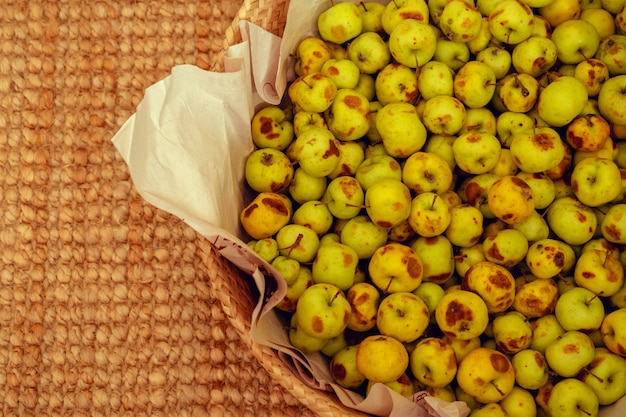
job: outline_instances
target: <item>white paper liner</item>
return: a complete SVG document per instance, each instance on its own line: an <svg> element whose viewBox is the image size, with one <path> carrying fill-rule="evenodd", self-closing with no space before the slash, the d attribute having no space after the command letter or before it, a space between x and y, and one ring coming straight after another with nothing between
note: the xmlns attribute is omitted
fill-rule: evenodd
<svg viewBox="0 0 626 417"><path fill-rule="evenodd" d="M243 42L230 48L224 60L226 72L222 73L205 71L190 65L175 66L171 75L148 88L136 111L117 132L112 141L128 165L135 187L146 201L180 218L212 242L222 255L252 277L261 294L265 293L266 280L273 280L277 290L268 300L260 296L251 320L251 336L254 341L274 348L287 367L312 387L335 391L340 401L347 406L373 415L395 417L466 417L470 412L464 402L447 403L421 391L410 398L405 398L382 384L375 384L367 398L333 383L326 359L320 354L304 355L290 345L285 325L272 308L286 292L286 284L276 271L246 246L239 223L239 215L246 199L243 174L246 157L254 148L250 133L250 121L255 111L264 105L276 105L280 103L289 81L293 78L293 59L289 56L304 37L317 35L316 18L330 4L323 0L312 0L306 2L292 1L282 39L249 22L240 22ZM601 412L601 417L622 417L626 406L626 397Z"/></svg>

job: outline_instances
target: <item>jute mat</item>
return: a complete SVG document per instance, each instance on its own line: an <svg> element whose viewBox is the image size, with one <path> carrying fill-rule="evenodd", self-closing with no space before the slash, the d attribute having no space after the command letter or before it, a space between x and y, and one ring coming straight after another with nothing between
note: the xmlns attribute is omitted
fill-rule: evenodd
<svg viewBox="0 0 626 417"><path fill-rule="evenodd" d="M210 294L210 274L197 253L200 237L180 220L146 203L135 191L126 165L109 140L133 112L147 87L168 75L174 65L186 63L210 68L215 52L223 43L224 32L240 4L227 0L117 0L99 1L69 0L3 0L0 6L0 394L0 416L225 416L310 416L314 414L269 377L225 317L222 307Z"/></svg>

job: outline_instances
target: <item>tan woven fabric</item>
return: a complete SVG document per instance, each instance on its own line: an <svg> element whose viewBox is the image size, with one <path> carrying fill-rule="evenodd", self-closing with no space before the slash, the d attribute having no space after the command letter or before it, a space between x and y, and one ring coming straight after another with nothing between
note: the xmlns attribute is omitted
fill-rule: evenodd
<svg viewBox="0 0 626 417"><path fill-rule="evenodd" d="M134 188L124 162L109 141L141 100L145 88L166 76L173 65L188 63L210 68L223 45L224 32L241 4L227 0L117 0L97 1L71 0L4 0L0 9L0 366L0 416L92 416L117 415L140 416L263 416L268 415L309 416L314 414L270 377L227 319L220 303L212 298L209 266L198 254L200 237L181 221L141 200Z"/></svg>

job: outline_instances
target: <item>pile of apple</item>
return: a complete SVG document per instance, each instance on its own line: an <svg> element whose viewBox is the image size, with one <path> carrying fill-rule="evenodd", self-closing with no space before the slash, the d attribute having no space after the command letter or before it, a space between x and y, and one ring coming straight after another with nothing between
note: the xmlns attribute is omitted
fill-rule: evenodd
<svg viewBox="0 0 626 417"><path fill-rule="evenodd" d="M251 248L281 273L288 285L287 294L277 307L290 323L289 336L292 345L306 353L320 352L328 358L330 372L339 385L365 394L378 382L408 396L423 389L443 399L467 402L474 416L596 416L601 406L612 404L626 394L626 197L626 0L392 0L388 2L333 3L317 19L319 36L303 38L294 52L297 78L289 85L284 105L261 108L250 121L255 148L246 161L245 179L255 196L239 216Z"/></svg>

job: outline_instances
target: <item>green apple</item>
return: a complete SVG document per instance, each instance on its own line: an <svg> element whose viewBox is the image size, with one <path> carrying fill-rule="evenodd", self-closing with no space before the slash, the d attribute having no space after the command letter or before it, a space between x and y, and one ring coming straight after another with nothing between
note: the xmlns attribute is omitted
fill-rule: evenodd
<svg viewBox="0 0 626 417"><path fill-rule="evenodd" d="M557 47L559 62L566 64L577 64L585 60L594 56L600 45L600 36L594 26L590 23L581 19L572 19L564 22L555 27L551 35L551 39Z"/></svg>
<svg viewBox="0 0 626 417"><path fill-rule="evenodd" d="M473 131L485 132L495 136L497 134L496 123L496 116L493 111L487 108L471 108L466 110L465 123L458 133L461 134L467 133Z"/></svg>
<svg viewBox="0 0 626 417"><path fill-rule="evenodd" d="M382 25L382 16L385 10L386 5L373 1L364 1L356 5L359 9L363 23L362 32L370 32L381 33L385 30Z"/></svg>
<svg viewBox="0 0 626 417"><path fill-rule="evenodd" d="M551 25L552 29L567 20L578 19L582 10L582 3L578 0L554 0L547 5L540 7L538 10L538 14L544 18Z"/></svg>
<svg viewBox="0 0 626 417"><path fill-rule="evenodd" d="M598 104L599 110L603 117L607 119L610 123L618 125L626 125L626 75L617 75L609 78L603 83L598 94Z"/></svg>
<svg viewBox="0 0 626 417"><path fill-rule="evenodd" d="M530 187L535 198L535 208L541 210L546 208L556 199L556 187L553 180L544 173L543 172L531 173L520 171L515 175L525 181Z"/></svg>
<svg viewBox="0 0 626 417"><path fill-rule="evenodd" d="M410 190L418 194L426 192L441 193L451 188L453 184L453 173L447 161L441 156L437 154L424 151L417 151L409 156L404 162L402 169L402 181L408 186Z"/></svg>
<svg viewBox="0 0 626 417"><path fill-rule="evenodd" d="M275 239L278 245L280 255L296 260L302 263L307 263L313 261L319 247L319 237L310 227L297 224L291 223L285 225L277 231Z"/></svg>
<svg viewBox="0 0 626 417"><path fill-rule="evenodd" d="M301 295L298 300L295 313L297 317L297 327L312 337L327 339L337 336L345 330L349 316L351 311L351 307L343 292L334 285L321 283L310 285Z"/></svg>
<svg viewBox="0 0 626 417"><path fill-rule="evenodd" d="M291 313L295 312L298 299L305 290L313 284L312 276L310 268L305 265L300 265L297 276L293 282L289 283L285 294L276 306L279 310ZM294 259L286 263L287 266L291 261L296 262Z"/></svg>
<svg viewBox="0 0 626 417"><path fill-rule="evenodd" d="M443 291L439 285L449 280L452 276L455 270L454 249L452 243L442 233L441 235L430 237L419 236L410 243L410 245L418 255L423 265L423 282L416 290L420 294L430 288L432 288L432 285L422 285L427 282L431 284L435 284ZM428 291L439 293L437 289Z"/></svg>
<svg viewBox="0 0 626 417"><path fill-rule="evenodd" d="M612 201L620 194L620 188L614 185L621 183L621 175L620 170L616 163L609 159L593 157L589 157L577 162L574 166L571 175L571 184L572 190L578 199L584 204L590 207L599 207Z"/></svg>
<svg viewBox="0 0 626 417"><path fill-rule="evenodd" d="M607 348L612 352L621 356L626 356L626 308L619 308L608 313L602 323L600 330L601 330L602 340L606 348Z"/></svg>
<svg viewBox="0 0 626 417"><path fill-rule="evenodd" d="M529 348L532 336L532 329L530 324L526 317L521 313L517 311L507 311L493 318L492 327L493 337L499 350L507 354L514 354L524 349Z"/></svg>
<svg viewBox="0 0 626 417"><path fill-rule="evenodd" d="M358 344L356 356L356 365L358 370L370 381L385 383L399 379L406 371L409 365L409 355L404 345L399 341L393 337L382 335L370 335L365 338Z"/></svg>
<svg viewBox="0 0 626 417"><path fill-rule="evenodd" d="M512 389L510 394L508 395L498 403L508 416L525 417L537 417L537 405L533 395L530 391L522 388L516 385Z"/></svg>
<svg viewBox="0 0 626 417"><path fill-rule="evenodd" d="M278 246L276 240L270 237L268 238L260 239L251 241L251 248L264 260L270 264L278 255Z"/></svg>
<svg viewBox="0 0 626 417"><path fill-rule="evenodd" d="M576 376L579 372L593 361L595 349L595 345L589 336L585 333L576 330L567 331L546 347L545 353L545 357L549 367L558 375L566 378Z"/></svg>
<svg viewBox="0 0 626 417"><path fill-rule="evenodd" d="M354 177L348 176L340 176L330 181L322 198L322 201L327 204L329 210L334 217L340 219L349 219L359 214L365 201L365 193L359 183Z"/></svg>
<svg viewBox="0 0 626 417"><path fill-rule="evenodd" d="M357 332L362 332L370 330L375 327L380 297L380 292L375 286L367 282L356 282L347 292L346 297L351 306L351 313L348 319L347 328Z"/></svg>
<svg viewBox="0 0 626 417"><path fill-rule="evenodd" d="M365 376L357 370L356 360L357 345L350 345L345 347L333 355L329 364L330 373L336 383L345 388L355 390L362 386L366 380Z"/></svg>
<svg viewBox="0 0 626 417"><path fill-rule="evenodd" d="M446 293L437 305L435 312L435 319L438 326L442 333L451 338L466 340L474 338L483 334L487 327L489 322L489 315L488 308L484 300L477 293L461 289L457 289Z"/></svg>
<svg viewBox="0 0 626 417"><path fill-rule="evenodd" d="M408 219L409 224L414 231L420 236L427 237L434 237L443 234L448 227L451 221L451 209L446 201L434 192L429 191L425 191L418 194L412 199L410 213Z"/></svg>
<svg viewBox="0 0 626 417"><path fill-rule="evenodd" d="M539 278L546 279L555 277L560 274L568 272L574 262L575 255L574 251L570 245L560 240L551 238L547 238L533 242L529 247L526 257L526 263L531 273Z"/></svg>
<svg viewBox="0 0 626 417"><path fill-rule="evenodd" d="M469 352L458 365L456 380L460 388L480 403L492 403L500 401L510 394L515 384L515 373L511 362L507 356L501 352L490 348L486 348L481 346Z"/></svg>
<svg viewBox="0 0 626 417"><path fill-rule="evenodd" d="M381 136L384 147L388 154L397 158L406 158L413 153L420 150L424 146L427 136L427 131L420 118L414 105L404 102L393 102L386 105L377 112L376 123L377 129Z"/></svg>
<svg viewBox="0 0 626 417"><path fill-rule="evenodd" d="M327 8L318 16L317 23L317 27L321 38L326 41L332 42L336 44L342 44L356 37L362 32L363 24L361 14L359 9L354 3L347 2L333 4Z"/></svg>
<svg viewBox="0 0 626 417"><path fill-rule="evenodd" d="M336 143L336 139L330 130L316 127L307 130L297 137L293 144L293 154L300 167L308 174L315 177L322 177L327 175L334 171L339 163L340 159L340 153Z"/></svg>
<svg viewBox="0 0 626 417"><path fill-rule="evenodd" d="M420 69L417 80L417 84L421 98L427 100L436 96L443 95L453 96L453 85L454 73L450 67L444 63L440 61L431 60L423 65Z"/></svg>
<svg viewBox="0 0 626 417"><path fill-rule="evenodd" d="M626 358L618 355L603 347L596 347L594 359L589 366L584 369L582 377L580 379L592 388L597 397L601 406L611 405L626 395Z"/></svg>
<svg viewBox="0 0 626 417"><path fill-rule="evenodd" d="M436 35L429 23L410 18L412 19L404 19L396 24L389 36L388 44L391 55L397 62L412 68L418 68L433 58L437 43Z"/></svg>
<svg viewBox="0 0 626 417"><path fill-rule="evenodd" d="M278 255L270 262L271 266L275 268L284 279L288 286L293 284L300 276L301 263L297 260L283 255Z"/></svg>
<svg viewBox="0 0 626 417"><path fill-rule="evenodd" d="M334 219L326 204L318 200L311 200L305 202L296 208L292 216L292 223L303 225L312 229L320 236L329 231L332 226Z"/></svg>
<svg viewBox="0 0 626 417"><path fill-rule="evenodd" d="M337 87L333 80L320 72L313 72L299 77L290 84L287 91L289 97L293 103L296 111L303 111L321 113L325 111L330 107L334 100L337 92Z"/></svg>
<svg viewBox="0 0 626 417"><path fill-rule="evenodd" d="M525 181L514 175L510 175L501 177L495 181L489 189L488 194L488 205L492 213L499 219L508 224L514 224L519 223L527 219L535 209L534 195L531 188Z"/></svg>
<svg viewBox="0 0 626 417"><path fill-rule="evenodd" d="M377 248L387 243L388 235L387 229L381 227L377 225L366 215L358 215L349 219L340 232L341 243L346 244L356 251L359 259L369 259Z"/></svg>
<svg viewBox="0 0 626 417"><path fill-rule="evenodd" d="M529 74L523 73L511 73L499 80L495 93L500 100L506 111L525 113L531 110L535 104L537 100L539 92L539 84L535 77Z"/></svg>
<svg viewBox="0 0 626 417"><path fill-rule="evenodd" d="M329 77L336 85L338 89L348 88L349 89L355 89L358 83L360 74L360 69L352 59L344 58L339 59L335 58L332 58L326 61L325 61L320 70L321 73Z"/></svg>
<svg viewBox="0 0 626 417"><path fill-rule="evenodd" d="M529 246L529 242L527 238L521 231L511 228L506 228L484 238L483 243L483 250L487 260L501 266L510 268L516 265L520 262L524 260Z"/></svg>
<svg viewBox="0 0 626 417"><path fill-rule="evenodd" d="M546 219L553 233L569 245L581 245L592 239L597 228L597 218L592 208L582 203L574 197L565 196L555 199L546 212Z"/></svg>
<svg viewBox="0 0 626 417"><path fill-rule="evenodd" d="M453 171L456 166L456 162L454 158L453 144L456 139L457 138L454 136L434 135L430 134L423 148L423 151L441 156Z"/></svg>
<svg viewBox="0 0 626 417"><path fill-rule="evenodd" d="M437 40L434 54L432 58L433 60L444 63L452 70L456 72L467 63L470 62L471 54L468 44L465 42L455 41L442 37Z"/></svg>
<svg viewBox="0 0 626 417"><path fill-rule="evenodd" d="M444 36L453 41L460 42L468 42L476 38L479 34L481 29L483 15L471 4L464 0L451 0L445 4L441 13L439 21L439 26Z"/></svg>
<svg viewBox="0 0 626 417"><path fill-rule="evenodd" d="M597 416L599 411L599 401L595 393L590 386L575 378L565 378L555 383L550 392L547 404L549 415L567 417L581 417L586 416L588 417Z"/></svg>
<svg viewBox="0 0 626 417"><path fill-rule="evenodd" d="M375 224L384 228L389 229L394 227L408 219L411 209L411 194L409 188L402 182L396 179L387 178L383 178L370 185L365 192L365 196L364 201L367 213Z"/></svg>
<svg viewBox="0 0 626 417"><path fill-rule="evenodd" d="M254 114L251 123L251 136L254 143L258 148L273 148L279 150L283 150L287 148L294 138L294 125L283 109L278 106L268 106L261 109Z"/></svg>
<svg viewBox="0 0 626 417"><path fill-rule="evenodd" d="M362 33L350 42L347 48L347 53L348 57L358 68L362 73L369 74L376 74L388 64L391 58L391 54L387 44L378 33L369 31Z"/></svg>
<svg viewBox="0 0 626 417"><path fill-rule="evenodd" d="M477 52L475 56L475 60L487 64L494 72L497 81L501 79L510 72L512 63L512 54L506 49L500 46L495 45L491 45Z"/></svg>
<svg viewBox="0 0 626 417"><path fill-rule="evenodd" d="M245 163L244 174L247 183L251 188L257 192L271 192L280 193L286 190L290 184L294 174L294 167L286 154L279 150L272 148L263 148L255 150L247 156Z"/></svg>
<svg viewBox="0 0 626 417"><path fill-rule="evenodd" d="M530 244L538 240L548 238L550 232L549 227L544 217L536 210L527 218L527 219L519 223L513 224L513 229L520 231L526 238Z"/></svg>
<svg viewBox="0 0 626 417"><path fill-rule="evenodd" d="M418 85L418 76L416 70L407 66L395 62L391 62L378 72L375 79L375 89L377 101L384 105L395 102L416 103L419 94Z"/></svg>
<svg viewBox="0 0 626 417"><path fill-rule="evenodd" d="M333 284L342 291L346 291L353 285L356 272L357 264L359 260L357 253L352 247L342 243L330 243L319 246L311 267L313 279L315 283L324 283Z"/></svg>
<svg viewBox="0 0 626 417"><path fill-rule="evenodd" d="M381 22L384 30L388 35L392 33L393 29L401 22L406 19L414 19L423 22L428 23L429 19L429 10L427 2L423 0L396 0L388 3L385 8L381 17Z"/></svg>
<svg viewBox="0 0 626 417"><path fill-rule="evenodd" d="M400 291L387 295L380 301L377 313L376 326L379 332L384 335L391 336L403 343L410 343L416 340L422 336L428 327L430 320L430 312L425 302L419 297L411 292L406 292Z"/></svg>
<svg viewBox="0 0 626 417"><path fill-rule="evenodd" d="M336 144L340 154L340 160L335 169L327 175L328 179L332 180L340 176L354 176L358 168L365 158L365 150L363 144L358 141L337 141Z"/></svg>
<svg viewBox="0 0 626 417"><path fill-rule="evenodd" d="M489 27L493 37L503 43L513 45L517 44L526 39L531 35L533 26L533 11L529 6L520 0L504 0L495 4L488 16L489 20Z"/></svg>
<svg viewBox="0 0 626 417"><path fill-rule="evenodd" d="M497 115L496 122L496 135L501 142L502 146L509 148L512 139L516 133L523 132L535 128L533 119L527 114L506 111Z"/></svg>
<svg viewBox="0 0 626 417"><path fill-rule="evenodd" d="M331 105L325 113L326 121L329 129L338 140L349 141L359 139L365 136L369 132L371 122L370 103L368 99L362 94L353 89L347 88L343 88L338 90Z"/></svg>
<svg viewBox="0 0 626 417"><path fill-rule="evenodd" d="M557 301L554 314L561 325L566 331L577 330L589 333L600 328L602 322L605 314L604 304L598 296L586 288L576 286L561 294Z"/></svg>
<svg viewBox="0 0 626 417"><path fill-rule="evenodd" d="M325 176L319 177L315 177L308 174L301 168L297 167L294 172L293 178L288 188L289 194L294 201L299 204L303 204L307 201L316 200L320 199L323 195L326 189L327 183L327 179Z"/></svg>
<svg viewBox="0 0 626 417"><path fill-rule="evenodd" d="M542 352L530 348L526 348L517 352L512 356L511 361L513 367L515 371L516 381L517 385L525 389L532 390L537 390L547 382L550 376L549 369L545 358Z"/></svg>
<svg viewBox="0 0 626 417"><path fill-rule="evenodd" d="M561 162L565 155L565 145L558 132L554 129L550 127L539 127L534 129L521 131L513 134L508 145L516 164L521 171L528 173L535 173L544 172L554 168Z"/></svg>
<svg viewBox="0 0 626 417"><path fill-rule="evenodd" d="M574 278L577 285L586 289L596 295L604 297L609 297L617 293L624 285L624 269L619 260L609 254L605 251L596 249L591 249L580 254L576 263L574 270Z"/></svg>
<svg viewBox="0 0 626 417"><path fill-rule="evenodd" d="M477 55L481 51L490 46L492 41L492 36L489 27L489 22L488 17L481 14L481 18L480 29L475 37L469 41L467 43L471 53Z"/></svg>
<svg viewBox="0 0 626 417"><path fill-rule="evenodd" d="M375 79L373 75L361 72L359 76L359 81L358 79L357 86L353 89L366 97L370 102L370 106L375 100Z"/></svg>
<svg viewBox="0 0 626 417"><path fill-rule="evenodd" d="M625 62L626 56L626 34L614 34L607 37L602 40L594 57L605 63L611 76L626 75L626 66Z"/></svg>
<svg viewBox="0 0 626 417"><path fill-rule="evenodd" d="M295 136L300 136L301 133L311 127L316 127L327 128L326 120L324 118L322 113L314 112L309 112L301 110L293 114L293 128ZM286 152L289 152L290 147L288 147ZM291 144L294 142L290 142L290 146Z"/></svg>
<svg viewBox="0 0 626 417"><path fill-rule="evenodd" d="M607 10L601 7L593 7L591 8L583 8L579 18L592 24L597 31L601 40L616 33L615 17Z"/></svg>
<svg viewBox="0 0 626 417"><path fill-rule="evenodd" d="M416 289L422 281L423 277L423 268L421 260L417 254L410 246L396 242L389 242L376 250L370 259L368 266L368 273L373 284L385 293L406 292L410 292Z"/></svg>
<svg viewBox="0 0 626 417"><path fill-rule="evenodd" d="M558 52L557 47L550 37L540 36L532 36L515 45L511 54L512 65L518 73L522 73L530 75L533 77L539 77L545 73L556 64L558 57Z"/></svg>
<svg viewBox="0 0 626 417"><path fill-rule="evenodd" d="M432 134L445 135L449 136L457 134L463 128L466 118L466 109L463 103L455 97L448 95L438 95L426 100L422 111L421 120L428 131ZM462 2L464 0L454 0Z"/></svg>
<svg viewBox="0 0 626 417"><path fill-rule="evenodd" d="M455 162L459 169L469 174L481 174L486 173L495 167L499 160L500 152L502 147L500 142L496 136L486 132L473 131L459 135L453 143L453 150Z"/></svg>
<svg viewBox="0 0 626 417"><path fill-rule="evenodd" d="M600 224L601 234L609 242L622 245L626 243L626 236L625 223L624 219L626 219L626 204L622 203L619 203L610 205Z"/></svg>
<svg viewBox="0 0 626 417"><path fill-rule="evenodd" d="M484 107L490 102L495 92L496 80L496 76L494 70L486 63L479 61L469 61L462 66L456 73L453 83L455 97L462 101L467 107L472 108ZM508 1L518 1L516 0L505 0Z"/></svg>
<svg viewBox="0 0 626 417"><path fill-rule="evenodd" d="M387 178L398 180L402 180L402 168L399 162L391 156L386 154L376 154L368 157L360 164L355 173L355 177L363 189L367 190L369 186L380 179Z"/></svg>
<svg viewBox="0 0 626 417"><path fill-rule="evenodd" d="M455 351L450 344L440 338L434 337L426 337L419 340L410 354L409 361L409 367L413 375L419 383L425 386L441 388L449 385L454 379L457 369L457 363Z"/></svg>
<svg viewBox="0 0 626 417"><path fill-rule="evenodd" d="M550 312L550 314L543 315L531 320L531 326L533 330L533 335L531 341L530 348L545 354L545 348L549 345L565 332L554 314Z"/></svg>
<svg viewBox="0 0 626 417"><path fill-rule="evenodd" d="M483 221L484 217L481 211L477 208L468 204L462 204L450 208L450 222L445 231L445 235L450 241L454 245L458 247L469 247L478 243L483 231Z"/></svg>
<svg viewBox="0 0 626 417"><path fill-rule="evenodd" d="M461 288L478 294L484 301L490 314L501 313L507 310L513 303L515 295L515 279L509 270L503 266L489 261L482 261L474 264L470 267L462 277Z"/></svg>
<svg viewBox="0 0 626 417"><path fill-rule="evenodd" d="M324 62L332 57L331 50L325 41L315 36L308 36L298 42L296 49L294 67L295 73L299 76L303 76L315 72L319 72Z"/></svg>
<svg viewBox="0 0 626 417"><path fill-rule="evenodd" d="M515 296L512 307L515 311L520 312L529 318L536 318L544 315L553 313L559 295L558 286L553 279L538 279L538 278L520 285L516 289Z"/></svg>
<svg viewBox="0 0 626 417"><path fill-rule="evenodd" d="M589 98L597 97L604 82L610 78L609 70L605 63L598 59L592 58L588 58L577 64L574 70L574 76L582 82L586 88Z"/></svg>
<svg viewBox="0 0 626 417"><path fill-rule="evenodd" d="M312 353L319 352L327 343L329 339L326 339L311 335L304 331L298 324L297 314L293 314L290 321L290 327L288 332L289 342L294 348L298 349L304 353L310 354Z"/></svg>
<svg viewBox="0 0 626 417"><path fill-rule="evenodd" d="M556 127L564 126L571 122L574 118L580 114L588 100L587 90L582 82L573 76L567 76L563 75L553 80L540 92L537 104L537 112L539 116L550 125Z"/></svg>
<svg viewBox="0 0 626 417"><path fill-rule="evenodd" d="M293 208L291 200L285 194L269 192L263 192L257 194L254 198L240 213L240 223L247 234L252 238L257 240L272 237L284 226L288 224L291 219Z"/></svg>

